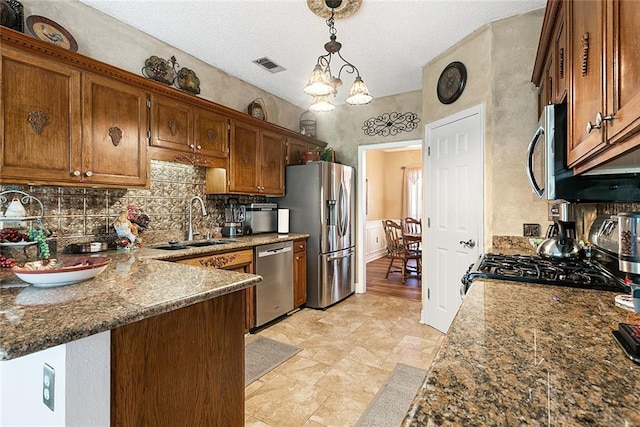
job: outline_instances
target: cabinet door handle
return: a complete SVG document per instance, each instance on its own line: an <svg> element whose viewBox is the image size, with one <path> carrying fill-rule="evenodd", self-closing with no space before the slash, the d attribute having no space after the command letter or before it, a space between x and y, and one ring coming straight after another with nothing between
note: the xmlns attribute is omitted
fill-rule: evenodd
<svg viewBox="0 0 640 427"><path fill-rule="evenodd" d="M594 124L589 121L586 126L586 129L587 133L592 133L590 132L594 129L598 129L602 128L602 125L603 121L611 121L615 118L614 117L613 115L609 115L603 116L601 112L596 113L595 123Z"/></svg>
<svg viewBox="0 0 640 427"><path fill-rule="evenodd" d="M585 32L582 38L581 61L581 66L582 76L586 76L588 72L588 67L589 45L589 32Z"/></svg>
<svg viewBox="0 0 640 427"><path fill-rule="evenodd" d="M78 170L76 170L72 172L72 175L77 177L78 176L82 175L80 174L82 173Z"/></svg>
<svg viewBox="0 0 640 427"><path fill-rule="evenodd" d="M86 173L85 171L85 176L87 177L91 177L93 175L91 171L87 171Z"/></svg>

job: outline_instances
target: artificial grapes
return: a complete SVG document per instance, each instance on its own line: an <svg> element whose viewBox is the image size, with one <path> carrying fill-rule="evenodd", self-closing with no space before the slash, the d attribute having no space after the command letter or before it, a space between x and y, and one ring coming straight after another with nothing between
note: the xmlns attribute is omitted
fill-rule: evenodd
<svg viewBox="0 0 640 427"><path fill-rule="evenodd" d="M0 268L9 268L13 267L16 263L14 258L6 257L5 257L2 255L0 255Z"/></svg>
<svg viewBox="0 0 640 427"><path fill-rule="evenodd" d="M6 228L1 230L0 231L0 242L13 242L11 243L17 242L26 241L28 236L16 229L10 228Z"/></svg>
<svg viewBox="0 0 640 427"><path fill-rule="evenodd" d="M50 259L50 251L49 246L46 240L47 234L46 230L42 228L35 228L28 231L28 237L30 241L34 241L38 243L40 254L41 259Z"/></svg>

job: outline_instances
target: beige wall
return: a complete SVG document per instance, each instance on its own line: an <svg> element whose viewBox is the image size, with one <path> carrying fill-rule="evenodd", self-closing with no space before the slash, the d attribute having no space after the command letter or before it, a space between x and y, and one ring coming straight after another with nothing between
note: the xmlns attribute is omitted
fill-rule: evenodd
<svg viewBox="0 0 640 427"><path fill-rule="evenodd" d="M366 171L367 199L366 220L369 221L385 219L385 175L383 171L385 170L385 152L380 150L366 152Z"/></svg>
<svg viewBox="0 0 640 427"><path fill-rule="evenodd" d="M393 151L373 150L366 152L366 177L368 181L368 198L369 202L368 207L367 221L387 219L401 219L403 168L409 166L417 166L421 165L422 149L414 150Z"/></svg>
<svg viewBox="0 0 640 427"><path fill-rule="evenodd" d="M423 130L425 121L421 113L422 91L415 91L396 95L377 98L370 104L362 106L356 106L342 105L337 107L335 112L329 113L317 113L318 127L318 137L336 149L338 158L342 163L357 167L357 147L361 145L422 139ZM420 121L415 129L410 132L401 132L395 135L385 137L379 136L366 136L361 128L367 119L393 112L404 113L411 112L416 113ZM375 97L375 88L369 87L370 91ZM344 97L344 93L337 96Z"/></svg>
<svg viewBox="0 0 640 427"><path fill-rule="evenodd" d="M402 211L403 193L402 189L403 181L403 168L409 166L416 166L421 164L422 150L409 150L405 151L399 151L387 152L385 158L385 217L395 219L402 217Z"/></svg>
<svg viewBox="0 0 640 427"><path fill-rule="evenodd" d="M193 70L200 80L201 94L197 96L244 112L251 101L259 97L264 100L268 116L268 121L299 132L299 116L305 111L294 105L207 64L182 51L177 49L75 0L21 0L24 7L24 16L41 15L51 19L66 28L75 38L79 46L78 53L131 72L140 75L146 59L153 55L167 59L174 55L182 68L186 67ZM126 2L122 2L122 7L126 7Z"/></svg>
<svg viewBox="0 0 640 427"><path fill-rule="evenodd" d="M530 82L544 11L540 9L529 13L509 18L486 25L423 68L423 101L422 108L425 124L480 104L485 106L485 199L485 247L490 247L491 235L522 235L522 222L546 224L546 204L533 196L525 176L525 152L531 134L537 122L537 110L536 89ZM462 61L467 69L468 79L464 93L457 101L449 105L443 105L438 101L435 90L437 80L444 67L452 61Z"/></svg>

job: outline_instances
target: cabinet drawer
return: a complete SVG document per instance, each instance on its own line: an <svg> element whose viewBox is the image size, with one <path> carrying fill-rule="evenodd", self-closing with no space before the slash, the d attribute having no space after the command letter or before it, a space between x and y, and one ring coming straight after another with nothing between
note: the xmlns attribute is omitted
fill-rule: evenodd
<svg viewBox="0 0 640 427"><path fill-rule="evenodd" d="M306 252L306 240L298 240L293 242L294 253Z"/></svg>
<svg viewBox="0 0 640 427"><path fill-rule="evenodd" d="M225 269L232 269L235 267L245 265L252 264L253 260L253 251L249 249L250 250L245 250L212 255L188 259L177 261L180 263L191 265L216 268Z"/></svg>

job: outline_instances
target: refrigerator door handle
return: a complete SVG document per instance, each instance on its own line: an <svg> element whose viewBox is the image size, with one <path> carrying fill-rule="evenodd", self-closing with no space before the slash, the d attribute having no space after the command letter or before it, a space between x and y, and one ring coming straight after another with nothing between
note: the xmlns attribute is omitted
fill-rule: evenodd
<svg viewBox="0 0 640 427"><path fill-rule="evenodd" d="M332 256L328 258L327 257L327 261L334 261L349 257L353 255L354 253L353 251L349 251L349 252L338 255Z"/></svg>
<svg viewBox="0 0 640 427"><path fill-rule="evenodd" d="M340 236L345 236L348 229L349 217L349 200L345 193L346 193L345 186L343 181L341 181L339 191L338 198L339 202L338 221L338 230Z"/></svg>

